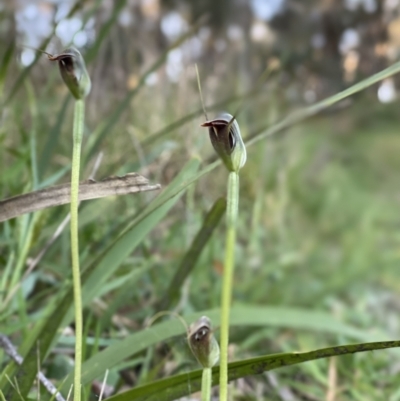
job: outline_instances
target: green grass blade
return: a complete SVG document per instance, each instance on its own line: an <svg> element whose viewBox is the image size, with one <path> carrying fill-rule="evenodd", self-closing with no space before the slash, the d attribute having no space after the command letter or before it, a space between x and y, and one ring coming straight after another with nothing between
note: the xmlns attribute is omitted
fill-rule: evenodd
<svg viewBox="0 0 400 401"><path fill-rule="evenodd" d="M311 116L315 115L321 111L328 108L342 100L355 94L371 86L380 81L400 72L400 62L397 62L389 67L354 85L347 89L317 103L301 110L299 110L290 114L279 122L267 130L261 129L252 135L250 137L245 146L252 146L261 140L287 128Z"/></svg>
<svg viewBox="0 0 400 401"><path fill-rule="evenodd" d="M31 128L29 137L30 139L30 155L32 178L32 190L36 190L38 186L38 173L37 150L37 130L38 110L36 98L34 88L30 80L26 80L25 85L27 94L27 98L30 111L31 119Z"/></svg>
<svg viewBox="0 0 400 401"><path fill-rule="evenodd" d="M119 266L122 262L143 239L148 233L165 215L176 202L178 194L182 195L182 190L187 187L181 187L181 183L186 181L195 173L199 166L199 160L192 160L180 173L178 177L171 183L163 193L150 204L144 210L114 242L105 252L99 260L92 263L96 266L93 274L85 280L83 292L83 297L84 305L96 296L103 282L112 274L113 270L112 266ZM182 188L176 192L175 188Z"/></svg>
<svg viewBox="0 0 400 401"><path fill-rule="evenodd" d="M8 45L5 51L0 64L0 93L3 93L4 84L6 79L7 73L7 71L13 56L15 48L15 41L11 40Z"/></svg>
<svg viewBox="0 0 400 401"><path fill-rule="evenodd" d="M259 142L260 140L273 135L298 123L316 114L321 111L330 107L336 103L390 76L400 72L400 62L398 62L377 74L358 83L349 88L318 103L302 110L291 114L280 122L267 129L263 127L257 130L250 136L248 141L245 144L247 148ZM176 189L179 191L196 181L213 170L222 163L219 159L214 161L185 183L182 183L182 187Z"/></svg>
<svg viewBox="0 0 400 401"><path fill-rule="evenodd" d="M71 97L68 93L65 97L60 110L58 113L56 121L54 125L50 130L47 136L47 140L41 153L39 160L39 166L38 168L39 172L39 176L42 180L51 159L51 155L52 155L55 148L58 143L62 129L68 106L71 99Z"/></svg>
<svg viewBox="0 0 400 401"><path fill-rule="evenodd" d="M225 198L219 198L214 204L204 219L203 224L193 241L189 249L184 256L170 283L165 296L159 307L157 309L162 310L169 309L179 297L182 284L195 267L197 261L200 256L202 251L207 243L210 239L214 230L219 223L226 209L226 202Z"/></svg>
<svg viewBox="0 0 400 401"><path fill-rule="evenodd" d="M84 305L91 301L102 282L116 270L127 255L131 253L152 228L162 219L179 198L177 195L183 195L181 183L186 181L197 171L199 164L199 160L192 160L171 183L166 190L129 224L119 236L82 274L83 294L83 301ZM70 315L73 296L71 285L45 322L40 324L40 329L35 331L35 336L27 339L24 348L28 349L22 365L18 368L16 376L20 385L22 395L27 395L34 379L37 362L37 349L36 342L39 341L39 353L42 363L54 340L60 327L65 320L66 315ZM174 191L176 187L181 188L178 192ZM15 401L11 396L10 400Z"/></svg>
<svg viewBox="0 0 400 401"><path fill-rule="evenodd" d="M361 343L330 347L307 352L273 354L250 359L233 362L228 365L228 380L231 381L242 377L251 376L282 367L335 356L346 355L355 353L400 347L400 341L389 341L383 342ZM108 401L172 401L179 398L200 390L201 386L202 369L190 372L182 374L148 384L109 398ZM214 385L218 384L219 376L219 367L214 367L212 373L212 382Z"/></svg>
<svg viewBox="0 0 400 401"><path fill-rule="evenodd" d="M232 307L230 323L233 326L262 326L314 331L340 335L360 341L369 341L378 339L361 330L336 320L326 313L310 311L303 309L272 307L244 306ZM125 359L154 345L178 335L185 335L185 328L175 320L160 323L130 335L123 340L115 343L86 361L82 366L82 384L86 384L103 375L106 369L110 369ZM220 318L219 310L209 310L185 316L185 320L189 323L195 321L204 315L208 316L212 321L219 322ZM72 374L66 380L66 389L72 382Z"/></svg>
<svg viewBox="0 0 400 401"><path fill-rule="evenodd" d="M135 269L132 273L127 276L123 276L125 280L123 284L118 287L118 291L116 291L112 298L107 305L107 308L102 315L100 320L102 329L106 328L111 327L113 317L122 306L126 305L126 300L132 296L132 289L134 286L135 281L145 273L149 271L153 268L153 265L146 265Z"/></svg>
<svg viewBox="0 0 400 401"><path fill-rule="evenodd" d="M336 103L365 89L380 81L400 72L400 63L396 63L384 70L360 82L341 92L311 106L295 112L284 118L278 123L267 129L264 125L255 131L248 139L246 146L251 146L256 143L265 138L273 135L324 110L330 107ZM164 128L147 137L142 143L143 148L148 146L167 135L171 132L179 128L184 124L192 120L203 113L203 109L201 108L175 121ZM231 98L207 107L208 110L217 109L228 104L251 96L257 93L256 89L247 94Z"/></svg>
<svg viewBox="0 0 400 401"><path fill-rule="evenodd" d="M40 183L38 186L38 190L42 189L55 184L72 169L70 164L67 165L58 170Z"/></svg>

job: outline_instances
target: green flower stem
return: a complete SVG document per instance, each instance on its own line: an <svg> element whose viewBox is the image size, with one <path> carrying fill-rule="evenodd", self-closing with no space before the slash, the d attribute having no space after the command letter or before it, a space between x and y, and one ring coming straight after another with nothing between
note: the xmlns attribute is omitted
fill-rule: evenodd
<svg viewBox="0 0 400 401"><path fill-rule="evenodd" d="M84 99L76 100L74 114L73 137L72 176L71 174L71 198L70 209L71 219L70 223L71 241L72 272L73 278L75 316L75 335L76 339L75 348L74 392L74 401L81 401L81 376L82 354L82 337L83 329L82 306L81 283L80 277L79 256L78 227L78 201L79 181L81 146L83 133L84 121Z"/></svg>
<svg viewBox="0 0 400 401"><path fill-rule="evenodd" d="M225 254L222 289L221 310L220 347L221 348L220 357L220 401L227 401L228 393L228 354L229 332L229 326L230 306L232 295L232 287L234 267L234 257L236 233L236 224L238 212L239 184L239 176L237 172L230 172L228 180L227 205L226 235Z"/></svg>
<svg viewBox="0 0 400 401"><path fill-rule="evenodd" d="M201 393L201 401L210 401L211 397L211 393L212 373L212 368L208 367L204 367L202 372Z"/></svg>

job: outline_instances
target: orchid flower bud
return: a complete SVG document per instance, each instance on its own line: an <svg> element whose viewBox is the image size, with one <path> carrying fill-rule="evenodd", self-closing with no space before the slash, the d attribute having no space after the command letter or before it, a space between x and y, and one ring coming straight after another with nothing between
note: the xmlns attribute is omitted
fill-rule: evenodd
<svg viewBox="0 0 400 401"><path fill-rule="evenodd" d="M210 139L215 150L221 158L228 169L230 171L238 172L245 163L247 158L245 146L241 137L239 126L235 118L228 113L223 113L215 119L202 124L203 127L208 127Z"/></svg>
<svg viewBox="0 0 400 401"><path fill-rule="evenodd" d="M82 56L76 48L71 47L65 50L61 53L57 55L48 55L49 60L54 61L58 61L59 66L62 78L75 99L83 99L89 94L91 87L91 81Z"/></svg>
<svg viewBox="0 0 400 401"><path fill-rule="evenodd" d="M203 315L200 319L190 325L188 336L188 341L192 352L200 364L205 368L212 368L218 361L220 352L218 343L213 334L211 327L211 322L209 318Z"/></svg>

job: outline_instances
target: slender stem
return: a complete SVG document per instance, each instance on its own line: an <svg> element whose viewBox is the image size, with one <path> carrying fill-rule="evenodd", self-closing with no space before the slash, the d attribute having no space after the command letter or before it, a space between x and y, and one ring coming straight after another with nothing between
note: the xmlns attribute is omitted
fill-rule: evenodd
<svg viewBox="0 0 400 401"><path fill-rule="evenodd" d="M31 124L31 129L29 137L30 137L30 150L31 166L32 174L33 190L36 190L38 185L38 179L37 156L36 144L37 142L37 108L34 90L32 83L30 81L26 81L26 86L28 97L28 101L30 109L31 119L32 119Z"/></svg>
<svg viewBox="0 0 400 401"><path fill-rule="evenodd" d="M71 246L72 268L74 295L75 319L75 334L76 338L75 349L74 391L74 401L81 401L81 376L82 354L82 337L83 329L82 306L81 286L79 260L78 223L78 200L79 182L80 160L81 148L84 120L84 100L76 100L74 114L73 137L72 176L71 174L71 199L70 208L71 220L70 224L71 238Z"/></svg>
<svg viewBox="0 0 400 401"><path fill-rule="evenodd" d="M208 368L204 367L206 368L203 368L202 376L201 389L201 401L210 401L211 397L211 393L212 375L212 369L207 367Z"/></svg>
<svg viewBox="0 0 400 401"><path fill-rule="evenodd" d="M37 214L27 217L22 224L24 235L16 265L9 288L13 288L17 283L19 281L21 281L22 271L26 263L26 261L31 244L33 233L38 217ZM26 81L26 86L32 122L32 127L29 138L30 138L30 152L32 175L32 186L33 190L36 190L38 185L38 174L37 169L36 148L37 124L37 110L34 91L33 87L30 81Z"/></svg>
<svg viewBox="0 0 400 401"><path fill-rule="evenodd" d="M227 401L228 395L228 354L229 332L229 326L230 306L232 295L232 286L234 267L234 256L236 233L236 223L238 212L239 177L236 172L230 172L228 180L226 227L227 231L226 235L225 254L223 280L222 288L221 309L220 354L220 401Z"/></svg>
<svg viewBox="0 0 400 401"><path fill-rule="evenodd" d="M25 265L26 261L32 241L34 230L39 214L34 214L30 220L27 215L25 221L29 221L26 225L23 223L24 238L20 242L21 245L16 264L10 283L8 287L11 289L17 284L20 279L22 275L22 271Z"/></svg>

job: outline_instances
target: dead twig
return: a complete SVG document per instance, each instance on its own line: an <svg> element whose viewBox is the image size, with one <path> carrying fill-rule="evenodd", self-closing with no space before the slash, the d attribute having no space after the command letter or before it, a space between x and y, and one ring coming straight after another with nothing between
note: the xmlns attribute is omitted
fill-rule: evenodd
<svg viewBox="0 0 400 401"><path fill-rule="evenodd" d="M6 199L0 202L0 222L8 220L24 214L51 207L66 204L70 202L70 183L66 183ZM79 186L79 201L94 199L116 195L122 195L155 190L161 188L160 184L149 184L148 180L142 176L136 173L130 173L121 177L113 176L100 181L89 180L81 182Z"/></svg>

